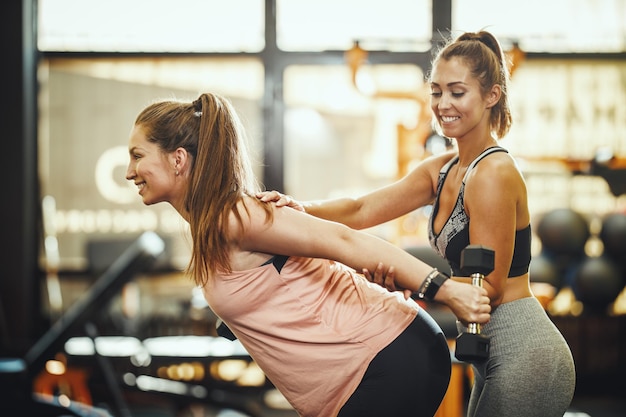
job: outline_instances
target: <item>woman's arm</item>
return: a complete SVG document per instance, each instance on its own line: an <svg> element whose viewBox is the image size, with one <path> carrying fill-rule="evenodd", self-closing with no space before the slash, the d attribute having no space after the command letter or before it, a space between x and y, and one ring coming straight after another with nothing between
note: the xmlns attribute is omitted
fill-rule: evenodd
<svg viewBox="0 0 626 417"><path fill-rule="evenodd" d="M487 290L493 306L497 306L502 302L509 280L508 275L514 251L516 231L526 226L530 221L527 207L526 188L522 177L511 157L507 154L502 153L485 159L478 164L467 179L465 191L465 207L470 219L470 243L483 245L493 248L496 254L494 271L485 278L484 286Z"/></svg>
<svg viewBox="0 0 626 417"><path fill-rule="evenodd" d="M295 200L290 196L279 193L275 191L261 193L257 196L264 202L274 201L277 206L289 206L306 212L316 217L341 223L355 229L363 229L375 226L392 220L431 203L435 195L439 168L453 156L454 152L447 153L430 157L421 162L408 174L403 178L387 186L378 189L358 198L340 198L336 199L306 202L300 202Z"/></svg>
<svg viewBox="0 0 626 417"><path fill-rule="evenodd" d="M242 211L244 223L237 233L236 245L240 251L249 251L296 256L331 259L346 265L358 271L365 269L374 270L380 262L394 266L396 284L403 288L418 291L423 281L433 268L394 245L370 234L352 229L338 223L320 219L292 209L274 207L274 218L272 222L265 222L265 212L255 202L247 201L248 212ZM447 279L435 296L435 301L448 305L461 321L484 323L489 319L489 302L484 289Z"/></svg>

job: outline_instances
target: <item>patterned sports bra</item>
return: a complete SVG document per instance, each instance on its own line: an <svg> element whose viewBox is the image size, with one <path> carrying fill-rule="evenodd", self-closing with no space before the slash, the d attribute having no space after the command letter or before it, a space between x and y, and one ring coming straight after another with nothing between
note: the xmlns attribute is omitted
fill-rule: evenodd
<svg viewBox="0 0 626 417"><path fill-rule="evenodd" d="M478 162L488 155L495 152L508 152L504 148L497 146L486 149L469 165L462 182L454 209L439 233L435 235L434 226L434 221L439 209L439 197L448 173L451 167L458 162L458 155L443 166L439 173L436 197L430 217L428 226L430 244L436 252L447 260L451 267L454 275L463 276L460 269L461 252L469 243L469 230L470 220L464 208L464 192L466 180L470 172ZM523 229L516 231L514 252L508 276L513 277L525 274L528 270L531 258L531 228L530 224Z"/></svg>

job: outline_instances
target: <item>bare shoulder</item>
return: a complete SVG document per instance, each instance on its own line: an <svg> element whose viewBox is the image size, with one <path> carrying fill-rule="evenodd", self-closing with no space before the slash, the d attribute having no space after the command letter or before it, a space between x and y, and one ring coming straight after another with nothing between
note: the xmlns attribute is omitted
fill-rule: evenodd
<svg viewBox="0 0 626 417"><path fill-rule="evenodd" d="M268 228L271 223L269 214L262 205L267 204L267 209L271 211L275 205L258 201L251 197L244 197L237 202L234 209L228 214L225 237L226 237L229 250L229 259L232 270L239 271L255 268L261 265L271 258L271 254L248 248L251 242L257 241L259 235Z"/></svg>
<svg viewBox="0 0 626 417"><path fill-rule="evenodd" d="M247 196L243 196L229 213L227 223L225 229L226 234L230 239L237 240L245 237L246 234L253 233L268 227L271 222L274 205L269 203L265 203L255 198Z"/></svg>
<svg viewBox="0 0 626 417"><path fill-rule="evenodd" d="M502 181L506 183L515 182L523 182L523 175L514 157L509 152L495 152L486 157L477 164L472 173L478 182L487 181L491 183Z"/></svg>
<svg viewBox="0 0 626 417"><path fill-rule="evenodd" d="M530 222L528 208L528 194L526 184L522 172L513 156L504 152L498 152L492 154L480 161L468 176L465 188L465 199L466 209L473 214L484 213L492 220L499 216L515 213L516 229L526 226Z"/></svg>
<svg viewBox="0 0 626 417"><path fill-rule="evenodd" d="M476 201L493 205L495 200L502 204L506 201L517 204L520 206L525 205L527 200L527 191L526 184L521 171L514 158L510 154L503 152L499 152L491 154L480 161L468 175L465 185L465 190L466 204L471 205Z"/></svg>

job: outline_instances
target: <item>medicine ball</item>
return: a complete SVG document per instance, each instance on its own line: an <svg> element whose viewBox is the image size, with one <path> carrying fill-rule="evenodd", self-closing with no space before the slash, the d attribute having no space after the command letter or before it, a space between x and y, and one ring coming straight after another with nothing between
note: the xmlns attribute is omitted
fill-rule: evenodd
<svg viewBox="0 0 626 417"><path fill-rule="evenodd" d="M626 214L622 213L612 213L605 216L602 221L602 227L599 236L604 245L604 253L614 258L624 264L626 263Z"/></svg>
<svg viewBox="0 0 626 417"><path fill-rule="evenodd" d="M543 215L538 224L537 230L537 234L544 248L555 254L562 255L582 255L587 241L590 236L589 222L583 215L569 208L560 208L548 212Z"/></svg>
<svg viewBox="0 0 626 417"><path fill-rule="evenodd" d="M614 301L625 286L624 278L618 265L611 259L604 255L597 257L591 257L587 258L582 262L575 275L574 281L575 285L573 289L576 297L583 304L585 308L593 312L606 312L607 307Z"/></svg>
<svg viewBox="0 0 626 417"><path fill-rule="evenodd" d="M545 253L541 253L538 255L532 257L529 268L530 282L546 283L550 284L560 290L562 283L561 275L557 266Z"/></svg>

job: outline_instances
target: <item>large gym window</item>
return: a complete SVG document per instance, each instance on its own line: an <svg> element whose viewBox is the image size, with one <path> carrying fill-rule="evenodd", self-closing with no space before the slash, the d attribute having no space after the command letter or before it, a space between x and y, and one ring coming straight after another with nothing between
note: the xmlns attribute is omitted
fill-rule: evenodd
<svg viewBox="0 0 626 417"><path fill-rule="evenodd" d="M197 52L260 52L265 46L265 0L259 0L163 0L39 0L38 45L41 51ZM626 50L626 0L554 0L547 2L543 0L508 1L504 7L501 0L452 0L452 28L438 28L442 30L452 29L453 33L488 29L504 41L517 42L526 52L574 53L621 52ZM432 0L393 0L365 2L361 0L276 0L276 41L279 48L286 51L347 50L357 38L367 50L422 51L429 49L432 33Z"/></svg>
<svg viewBox="0 0 626 417"><path fill-rule="evenodd" d="M494 33L503 41L519 42L521 48L527 52L580 53L621 52L626 51L626 1L622 0L528 0L520 1L484 0L452 0L452 17L453 33L485 29Z"/></svg>
<svg viewBox="0 0 626 417"><path fill-rule="evenodd" d="M396 0L374 1L350 0L277 0L277 44L280 49L288 51L306 51L345 50L351 47L354 40L359 40L364 48L371 50L406 51L423 51L429 49L432 30L432 15L431 0Z"/></svg>
<svg viewBox="0 0 626 417"><path fill-rule="evenodd" d="M174 2L170 0L39 0L38 48L43 51L64 51L165 52L258 52L264 48L264 0L178 0Z"/></svg>
<svg viewBox="0 0 626 417"><path fill-rule="evenodd" d="M147 230L155 231L168 240L170 262L177 267L184 267L188 259L188 246L183 233L185 226L171 206L163 204L148 208L143 205L132 183L125 179L125 171L128 164L128 137L136 115L146 105L158 98L196 99L201 91L215 92L230 98L246 126L253 158L260 161L263 152L262 121L263 67L256 58L154 57L88 58L50 58L41 63L39 70L39 170L42 194L54 197L56 204L54 220L59 247L60 270L91 270L96 263L88 249L90 242L130 239Z"/></svg>

